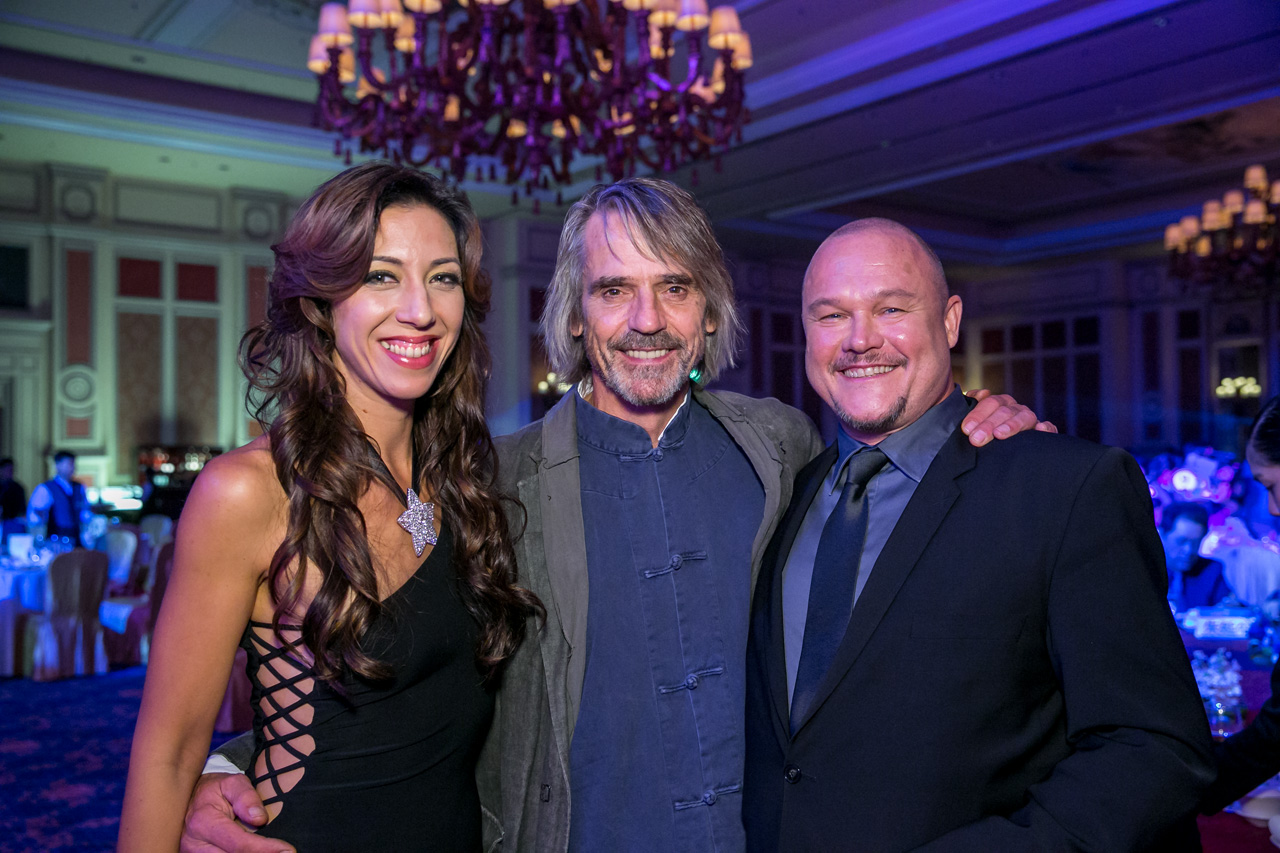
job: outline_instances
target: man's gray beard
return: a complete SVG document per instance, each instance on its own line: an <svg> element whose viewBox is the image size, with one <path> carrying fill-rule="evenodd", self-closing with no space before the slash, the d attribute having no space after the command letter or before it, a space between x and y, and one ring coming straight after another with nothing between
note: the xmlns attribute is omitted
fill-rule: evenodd
<svg viewBox="0 0 1280 853"><path fill-rule="evenodd" d="M689 371L696 354L690 350L683 350L678 370L671 370L670 376L663 377L663 383L647 393L642 393L640 388L625 383L622 371L615 371L611 362L601 365L594 365L602 377L607 387L617 396L632 406L643 407L659 406L669 402L683 390L689 378Z"/></svg>
<svg viewBox="0 0 1280 853"><path fill-rule="evenodd" d="M874 420L861 420L854 417L840 407L837 403L833 403L832 407L839 420L848 427L854 433L865 435L885 435L895 428L905 412L908 401L907 396L903 395L896 402L892 409L883 416Z"/></svg>

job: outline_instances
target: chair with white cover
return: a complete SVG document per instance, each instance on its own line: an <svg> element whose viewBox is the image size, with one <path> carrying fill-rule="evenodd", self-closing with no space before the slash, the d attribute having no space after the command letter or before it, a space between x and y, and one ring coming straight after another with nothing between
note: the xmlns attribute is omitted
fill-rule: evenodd
<svg viewBox="0 0 1280 853"><path fill-rule="evenodd" d="M43 612L30 615L26 620L24 643L24 674L40 681L80 675L106 673L108 666L98 612L107 582L108 556L100 552L77 549L54 557L48 568L47 585Z"/></svg>
<svg viewBox="0 0 1280 853"><path fill-rule="evenodd" d="M132 526L118 525L108 530L105 537L105 548L109 563L108 577L112 591L125 594L136 591L135 560L138 544L138 533Z"/></svg>
<svg viewBox="0 0 1280 853"><path fill-rule="evenodd" d="M145 536L158 551L163 544L173 539L173 520L167 515L161 515L157 512L152 512L138 520L138 532Z"/></svg>
<svg viewBox="0 0 1280 853"><path fill-rule="evenodd" d="M158 514L148 514L140 519L138 526L140 533L146 535L157 549L166 542L172 540L173 520L167 516Z"/></svg>
<svg viewBox="0 0 1280 853"><path fill-rule="evenodd" d="M150 636L154 629L155 620L166 585L173 558L174 543L169 540L158 549L143 575L141 591L135 595L108 596L103 601L99 611L99 618L104 630L107 653L111 664L129 666L147 662L149 655Z"/></svg>
<svg viewBox="0 0 1280 853"><path fill-rule="evenodd" d="M156 561L153 575L147 635L150 636L154 631L163 599L172 570L174 555L174 542L168 542L161 548Z"/></svg>
<svg viewBox="0 0 1280 853"><path fill-rule="evenodd" d="M142 517L137 526L139 540L135 560L141 570L144 565L150 573L154 568L154 561L160 548L167 542L173 541L174 521L167 516L153 513ZM149 588L149 582L144 584L144 588Z"/></svg>

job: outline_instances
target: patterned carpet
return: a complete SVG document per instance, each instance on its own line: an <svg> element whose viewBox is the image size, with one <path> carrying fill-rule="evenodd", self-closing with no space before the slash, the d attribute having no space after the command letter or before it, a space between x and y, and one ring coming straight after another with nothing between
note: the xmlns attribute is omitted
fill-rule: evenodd
<svg viewBox="0 0 1280 853"><path fill-rule="evenodd" d="M142 693L144 669L136 666L106 675L43 683L20 679L0 679L0 853L27 853L31 851L114 850L135 719ZM214 736L220 744L227 736Z"/></svg>
<svg viewBox="0 0 1280 853"><path fill-rule="evenodd" d="M114 849L135 719L142 693L144 670L138 666L106 675L43 683L20 679L0 679L0 853L33 853L37 851L102 851ZM1199 820L1206 853L1276 853L1267 840L1267 832L1246 823L1236 815L1222 814ZM214 744L220 744L232 735L214 735Z"/></svg>

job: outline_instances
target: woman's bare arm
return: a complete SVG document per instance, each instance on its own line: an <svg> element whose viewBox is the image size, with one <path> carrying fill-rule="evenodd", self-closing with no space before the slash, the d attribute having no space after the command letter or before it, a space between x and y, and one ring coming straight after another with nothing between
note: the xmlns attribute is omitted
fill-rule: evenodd
<svg viewBox="0 0 1280 853"><path fill-rule="evenodd" d="M261 585L271 557L282 538L284 500L264 445L261 441L214 459L200 475L184 508L176 539L174 567L157 625L132 749L119 838L120 851L177 851L188 799L205 759L215 718L227 684L236 649L244 629L265 591Z"/></svg>

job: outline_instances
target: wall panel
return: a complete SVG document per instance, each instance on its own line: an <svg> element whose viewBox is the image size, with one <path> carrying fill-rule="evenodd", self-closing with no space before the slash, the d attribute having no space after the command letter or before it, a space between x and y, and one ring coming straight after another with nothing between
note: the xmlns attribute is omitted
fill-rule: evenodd
<svg viewBox="0 0 1280 853"><path fill-rule="evenodd" d="M117 380L115 474L132 478L136 472L138 445L159 442L161 437L162 403L161 392L162 316L154 314L120 312L117 316L116 336Z"/></svg>
<svg viewBox="0 0 1280 853"><path fill-rule="evenodd" d="M217 318L180 316L175 319L176 344L175 405L177 443L216 446L218 442L218 322Z"/></svg>

